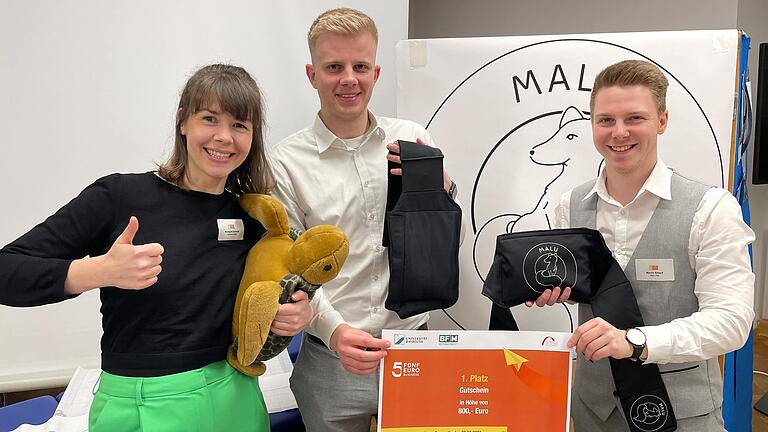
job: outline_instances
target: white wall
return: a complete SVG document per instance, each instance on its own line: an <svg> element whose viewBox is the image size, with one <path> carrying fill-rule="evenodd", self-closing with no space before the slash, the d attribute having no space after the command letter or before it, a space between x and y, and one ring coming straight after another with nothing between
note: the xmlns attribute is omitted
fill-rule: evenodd
<svg viewBox="0 0 768 432"><path fill-rule="evenodd" d="M262 0L191 1L5 0L0 15L0 121L2 156L0 160L0 195L3 201L0 246L10 242L60 207L96 178L114 172L139 172L153 169L155 161L163 160L172 143L175 106L183 83L198 67L215 61L242 65L256 77L267 99L268 142L272 143L312 122L318 106L317 97L304 75L304 65L310 60L305 38L309 25L320 12L343 4L336 1L310 0L278 2ZM0 391L65 384L76 365L98 365L100 322L97 291L71 301L32 309L0 308ZM408 0L389 1L359 0L343 3L369 13L380 26L379 60L383 71L372 106L377 113L391 116L395 111L394 44L406 36Z"/></svg>

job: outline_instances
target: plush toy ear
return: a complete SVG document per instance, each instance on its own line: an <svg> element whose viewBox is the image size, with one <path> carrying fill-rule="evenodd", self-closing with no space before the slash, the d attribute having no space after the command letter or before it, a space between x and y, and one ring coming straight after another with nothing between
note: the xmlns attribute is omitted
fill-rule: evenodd
<svg viewBox="0 0 768 432"><path fill-rule="evenodd" d="M284 206L276 199L270 195L260 194L244 194L239 201L242 208L252 217L258 220L268 232L269 235L281 235L289 233L288 218Z"/></svg>
<svg viewBox="0 0 768 432"><path fill-rule="evenodd" d="M308 282L314 285L320 285L334 278L339 272L349 254L349 244L346 236L339 228L328 225L319 225L309 229L298 238L290 251L288 259L288 267L291 272L300 275Z"/></svg>

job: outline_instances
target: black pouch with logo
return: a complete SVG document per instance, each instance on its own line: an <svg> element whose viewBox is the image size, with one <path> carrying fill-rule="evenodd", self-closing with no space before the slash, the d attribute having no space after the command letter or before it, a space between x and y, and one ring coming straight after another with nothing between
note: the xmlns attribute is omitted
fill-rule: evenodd
<svg viewBox="0 0 768 432"><path fill-rule="evenodd" d="M517 232L497 236L494 261L486 277L482 293L497 305L503 308L509 308L538 298L546 289L571 287L570 300L588 303L613 260L612 255L605 245L602 236L598 231L585 228L564 229ZM598 284L592 283L596 277Z"/></svg>
<svg viewBox="0 0 768 432"><path fill-rule="evenodd" d="M397 313L400 318L406 318L428 311L452 306L458 300L458 256L461 221L461 209L443 188L442 152L436 148L400 140L400 151L402 176L389 175L387 206L384 228L383 245L387 247L390 271L389 291L384 307ZM398 168L391 161L388 168Z"/></svg>
<svg viewBox="0 0 768 432"><path fill-rule="evenodd" d="M618 329L625 329L644 326L644 322L631 285L623 271L612 255L599 231L586 228L570 228L510 233L498 236L494 260L483 287L483 295L491 299L495 306L504 309L537 299L544 290L556 287L571 287L570 300L591 305L594 316L602 318ZM656 364L644 364L628 359L610 359L611 372L624 415L631 432L645 432L654 431L667 432L676 430L676 421L663 380Z"/></svg>

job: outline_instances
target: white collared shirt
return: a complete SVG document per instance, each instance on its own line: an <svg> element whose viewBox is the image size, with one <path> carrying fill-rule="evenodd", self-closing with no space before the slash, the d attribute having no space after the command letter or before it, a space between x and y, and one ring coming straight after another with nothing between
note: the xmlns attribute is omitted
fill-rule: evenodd
<svg viewBox="0 0 768 432"><path fill-rule="evenodd" d="M711 188L706 192L694 214L690 233L688 251L691 267L696 274L694 291L699 303L699 311L688 317L676 319L669 323L641 328L647 337L648 355L646 363L676 363L708 359L741 348L753 324L754 281L747 246L755 240L754 232L743 221L739 204L729 192L721 188ZM671 170L660 159L635 198L624 207L608 194L605 182L605 172L601 172L593 188L585 198L598 195L596 226L605 239L607 245L622 268L626 267L660 200L671 200ZM555 210L556 226L561 228L570 227L570 206L571 190L564 194Z"/></svg>
<svg viewBox="0 0 768 432"><path fill-rule="evenodd" d="M388 180L387 175L386 144L399 139L414 141L419 138L429 145L433 145L431 138L424 128L413 122L368 114L372 125L362 137L345 141L335 136L317 115L313 126L302 130L286 138L271 149L270 157L277 181L277 188L274 194L286 207L291 225L304 230L319 224L335 225L342 229L349 239L350 254L339 275L316 292L311 304L316 313L307 328L308 332L317 336L328 346L331 335L338 325L345 323L379 337L382 329L414 329L427 322L428 314L422 314L403 320L384 307L389 285L389 269L387 253L382 242Z"/></svg>

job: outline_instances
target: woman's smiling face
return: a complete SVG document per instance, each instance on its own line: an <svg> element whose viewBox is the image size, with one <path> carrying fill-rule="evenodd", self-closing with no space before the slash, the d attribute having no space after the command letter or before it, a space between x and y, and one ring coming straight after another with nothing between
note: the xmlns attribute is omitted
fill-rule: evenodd
<svg viewBox="0 0 768 432"><path fill-rule="evenodd" d="M222 110L219 105L218 101L214 100L198 111L188 116L181 125L181 134L186 138L187 156L187 167L184 178L185 186L191 190L218 194L223 192L226 184L227 178L247 157L251 147L253 136L253 125L251 121L234 118L231 114Z"/></svg>

